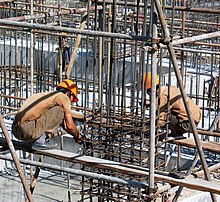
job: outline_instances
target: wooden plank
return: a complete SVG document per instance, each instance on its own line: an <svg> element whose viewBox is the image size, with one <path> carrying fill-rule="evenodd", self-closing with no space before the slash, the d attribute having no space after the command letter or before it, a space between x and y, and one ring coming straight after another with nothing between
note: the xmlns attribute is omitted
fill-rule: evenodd
<svg viewBox="0 0 220 202"><path fill-rule="evenodd" d="M130 165L123 164L119 162L116 162L102 159L89 156L85 156L78 154L56 149L40 150L35 150L31 149L30 144L24 143L17 141L13 141L14 146L16 149L20 149L36 154L43 155L51 157L58 159L67 161L75 163L78 163L94 167L118 171L118 172L132 175L132 174L141 176L145 176L147 181L147 179L149 174L147 170L147 169L141 167ZM220 183L212 182L199 179L195 179L191 177L187 177L184 179L177 179L167 176L160 174L155 174L155 181L160 181L167 182L173 185L186 187L192 189L219 194L220 194ZM0 138L0 145L7 146L5 142L4 138Z"/></svg>
<svg viewBox="0 0 220 202"><path fill-rule="evenodd" d="M93 167L97 167L102 168L115 170L121 173L132 174L137 175L141 175L146 177L147 180L149 173L146 171L139 169L130 168L131 166L126 167L126 165L121 163L97 158L88 156L84 156L77 154L59 150L55 150L53 149L51 150L38 150L33 153L35 153L49 156L55 158L64 160L72 162L75 162ZM195 179L191 177L188 177L184 179L177 179L170 177L157 174L155 174L155 181L160 181L167 182L173 185L181 186L202 191L216 193L216 194L220 194L220 184L199 179Z"/></svg>
<svg viewBox="0 0 220 202"><path fill-rule="evenodd" d="M14 0L1 0L0 3L10 3L16 1Z"/></svg>
<svg viewBox="0 0 220 202"><path fill-rule="evenodd" d="M210 142L201 141L201 143L203 150L204 150L216 153L220 153L220 143L214 142L212 142L208 141ZM179 145L188 147L192 148L196 148L196 144L195 143L194 138L186 138L188 139L172 140L171 143Z"/></svg>
<svg viewBox="0 0 220 202"><path fill-rule="evenodd" d="M220 137L220 132L213 132L205 130L203 130L199 129L201 130L197 129L197 132L200 134L209 136Z"/></svg>

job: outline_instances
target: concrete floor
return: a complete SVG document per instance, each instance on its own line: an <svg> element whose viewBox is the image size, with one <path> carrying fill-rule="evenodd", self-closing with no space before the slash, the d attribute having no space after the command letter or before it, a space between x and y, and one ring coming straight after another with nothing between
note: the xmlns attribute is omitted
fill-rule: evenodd
<svg viewBox="0 0 220 202"><path fill-rule="evenodd" d="M79 202L81 198L80 194L81 188L80 181L80 177L74 176L70 176L69 184L67 175L58 174L58 173L41 170L41 172L37 182L36 187L34 191L34 201L37 202ZM20 181L20 179L17 175L16 170L10 169L0 173L0 202L25 202L25 197L24 190ZM179 198L178 202L192 202L190 201L199 202L211 202L210 194L206 192L201 192L184 188L184 190ZM169 190L170 200L167 202L171 202L173 194L175 193L178 187ZM220 195L217 195L217 201L220 201ZM95 199L93 199L93 202L98 201ZM157 202L162 201L158 199Z"/></svg>
<svg viewBox="0 0 220 202"><path fill-rule="evenodd" d="M81 184L80 186L81 177L79 176L69 175L58 172L51 170L41 169L39 177L37 181L36 187L34 191L34 202L77 202L80 198ZM0 160L0 202L25 202L25 193L21 181L14 164L8 161ZM64 150L69 151L76 153L80 152L81 145L75 143L74 139L69 136L64 136L61 141L60 137L52 139L50 142L60 147L60 142L63 142ZM44 158L44 162L54 165L58 165L72 168L77 169L81 168L79 164L75 164L58 160L48 157ZM28 158L29 154L21 151L17 151L17 155L22 158ZM26 176L29 184L30 180L30 166L26 166ZM34 155L34 160L39 161L39 155ZM11 156L9 151L7 155Z"/></svg>
<svg viewBox="0 0 220 202"><path fill-rule="evenodd" d="M81 199L80 190L81 192L81 176L69 175L65 173L56 172L51 170L41 169L39 177L37 181L36 187L34 191L34 202L79 202ZM22 184L15 167L13 163L8 161L0 160L0 202L25 202L25 193ZM206 193L203 197L203 193L193 190L188 190L184 188L184 190L179 199L178 202L190 202L193 196L193 202L211 202L211 199L209 193ZM79 153L82 146L78 144L76 144L72 137L67 136L62 139L65 148L64 150L73 152L74 153ZM58 160L47 157L44 160L45 163L49 163L55 165L60 165L71 168L80 169L80 165L67 162L62 162ZM58 144L58 148L61 142L59 138L56 138L50 141L53 144ZM26 172L28 183L30 180L29 178L30 174L30 166L26 166ZM169 193L171 199L176 190L172 188ZM24 154L20 150L17 155L24 159ZM94 197L91 201L95 202L98 200ZM38 156L36 156L35 160L38 161ZM220 201L219 194L217 201ZM219 179L219 174L216 178ZM90 201L89 199L86 201Z"/></svg>
<svg viewBox="0 0 220 202"><path fill-rule="evenodd" d="M43 170L41 170L34 192L34 201L41 202L75 202L80 200L80 192L81 188L80 183L80 177L71 176L68 184L68 178L66 174L60 174ZM17 176L16 170L9 169L9 170L0 173L0 202L21 202L25 201L25 193L21 182L19 176Z"/></svg>

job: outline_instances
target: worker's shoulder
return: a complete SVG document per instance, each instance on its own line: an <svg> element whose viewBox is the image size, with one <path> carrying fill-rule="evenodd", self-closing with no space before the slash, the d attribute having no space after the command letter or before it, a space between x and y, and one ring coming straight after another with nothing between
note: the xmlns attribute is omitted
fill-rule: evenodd
<svg viewBox="0 0 220 202"><path fill-rule="evenodd" d="M63 45L63 49L70 49L70 47L67 43L64 47Z"/></svg>
<svg viewBox="0 0 220 202"><path fill-rule="evenodd" d="M43 92L34 94L30 99L31 100L52 100L56 102L65 103L69 102L69 97L65 94L61 92L57 91L53 91L51 92Z"/></svg>
<svg viewBox="0 0 220 202"><path fill-rule="evenodd" d="M36 100L40 101L47 100L52 100L56 99L56 97L60 95L62 97L64 94L57 91L54 91L50 92L42 92L33 94L33 95L26 100L26 103L30 103L36 101Z"/></svg>
<svg viewBox="0 0 220 202"><path fill-rule="evenodd" d="M50 92L42 92L33 94L31 97L40 98L46 98L44 99L48 98L52 96L56 96L59 92L57 91L54 91Z"/></svg>
<svg viewBox="0 0 220 202"><path fill-rule="evenodd" d="M63 52L67 52L65 51L69 52L70 50L70 46L67 45L63 47Z"/></svg>
<svg viewBox="0 0 220 202"><path fill-rule="evenodd" d="M179 95L180 95L180 93L179 89L175 86L171 86L165 85L166 86L161 86L160 92L160 96L168 96L168 94L172 97Z"/></svg>
<svg viewBox="0 0 220 202"><path fill-rule="evenodd" d="M57 93L54 98L57 99L58 99L63 102L68 102L69 103L70 102L71 104L69 97L65 94L61 92L57 92Z"/></svg>
<svg viewBox="0 0 220 202"><path fill-rule="evenodd" d="M161 90L160 88L161 92L175 91L179 91L179 89L175 86L163 85L165 86L161 86Z"/></svg>

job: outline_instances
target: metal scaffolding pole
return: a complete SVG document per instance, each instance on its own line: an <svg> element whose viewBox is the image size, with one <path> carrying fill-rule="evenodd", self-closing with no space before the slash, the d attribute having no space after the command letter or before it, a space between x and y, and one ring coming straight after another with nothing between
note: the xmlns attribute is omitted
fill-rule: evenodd
<svg viewBox="0 0 220 202"><path fill-rule="evenodd" d="M200 158L206 179L206 180L210 181L211 179L210 175L209 174L207 165L206 161L198 134L195 123L192 117L191 111L187 100L187 96L185 90L181 77L180 71L179 70L178 65L174 51L172 43L170 43L170 38L169 31L166 25L165 17L164 17L162 9L159 0L154 0L159 17L162 27L165 37L164 43L166 44L170 55L178 82L181 93L184 103L189 119L192 129L196 145L197 145L197 147ZM216 198L214 194L210 193L213 201L216 201Z"/></svg>
<svg viewBox="0 0 220 202"><path fill-rule="evenodd" d="M14 148L13 144L9 135L2 116L0 113L0 125L2 129L4 135L6 139L8 145L14 162L16 166L18 172L25 191L27 195L27 197L29 201L30 202L34 202L34 200L29 188L29 186L27 182L21 166L19 160L19 159Z"/></svg>
<svg viewBox="0 0 220 202"><path fill-rule="evenodd" d="M156 121L156 96L157 92L156 85L157 63L157 45L154 40L157 36L157 15L154 4L152 4L152 9L151 7L152 15L152 46L151 65L151 73L152 71L151 86L150 105L150 150L149 157L150 155L149 162L149 187L150 185L149 191L149 195L151 195L153 191L152 191L155 185L154 173L155 165L155 135L156 129L155 125Z"/></svg>
<svg viewBox="0 0 220 202"><path fill-rule="evenodd" d="M19 22L2 19L0 19L0 25L9 25L19 27L34 29L39 29L52 31L63 32L88 35L102 37L107 37L114 38L131 40L135 40L146 41L150 39L150 37L146 36L131 35L118 33L112 33L100 31L84 30L73 28L62 27L49 25L39 24L35 23L33 24L26 22Z"/></svg>
<svg viewBox="0 0 220 202"><path fill-rule="evenodd" d="M197 36L187 37L183 39L173 40L172 42L172 46L177 45L185 44L186 43L190 43L201 40L213 38L218 37L220 36L220 31L215 32L206 34L202 34Z"/></svg>
<svg viewBox="0 0 220 202"><path fill-rule="evenodd" d="M191 174L193 169L196 165L199 158L199 156L198 152L197 152L194 158L191 166L188 170L186 174L187 176ZM219 119L220 115L220 114L219 112L213 121L213 124L212 122L210 129L209 127L209 132L212 132ZM174 197L172 202L176 202L178 199L178 198L180 195L183 189L183 188L181 185L176 192L175 196ZM211 169L209 168L208 168L209 170ZM201 172L204 173L204 171Z"/></svg>
<svg viewBox="0 0 220 202"><path fill-rule="evenodd" d="M126 180L115 177L103 175L104 174L93 173L76 169L64 167L62 166L54 165L46 163L33 161L33 160L24 159L20 159L20 162L27 165L30 165L38 167L50 169L52 170L64 172L72 174L79 176L84 176L93 178L101 180L106 180L111 182L116 183L127 185L129 185L133 187L144 188L144 189L149 187L148 186L146 183L138 182L139 181ZM0 154L0 159L8 160L11 161L15 161L10 157L8 157Z"/></svg>
<svg viewBox="0 0 220 202"><path fill-rule="evenodd" d="M175 57L181 63L182 71L182 81L186 87L186 92L198 104L202 111L201 130L196 131L203 136L207 135L211 136L210 145L218 145L218 138L220 133L207 131L218 108L218 86L211 86L218 72L220 55L218 13L216 0L207 1L203 0L193 2L184 0L171 2L163 1L162 9L166 14L166 25L170 30L170 38L164 38L168 45L163 43L164 37L161 25L157 19L154 2L149 0L144 1L138 0L136 2L103 0L93 1L92 9L84 8L86 3L76 3L71 1L68 8L64 7L65 1L59 1L61 5L44 5L56 2L54 1L37 0L28 2L8 1L0 2L0 66L1 86L0 107L5 118L10 121L14 119L14 115L24 101L21 97L27 97L33 93L53 90L58 81L57 66L57 36L61 36L63 31L67 33L70 54L75 52L72 68L69 75L77 84L80 90L79 101L72 109L82 112L90 120L83 131L86 137L81 152L87 156L95 156L100 159L111 160L110 165L120 162L131 166L136 166L140 169L147 168L150 174L141 176L114 169L109 166L102 168L96 168L93 163L82 166L85 171L111 176L119 176L123 179L145 182L147 177L150 188L145 190L151 192L152 200L156 198L164 201L167 195L166 191L176 185L195 189L183 183L188 183L187 178L174 183L169 181L172 186L167 186L161 196L156 195L156 188L165 183L167 179L157 178L157 171L175 169L171 161L166 161L168 151L171 144L184 145L184 151L194 152L194 143L191 137L191 133L188 134L190 145L183 140L170 142L170 140L160 141L160 136L169 134L168 123L161 131L155 123L155 117L154 83L151 95L151 113L146 109L145 104L149 97L143 87L143 72L151 71L154 79L158 67L161 84L178 85L177 76L173 72L171 61L176 65ZM143 199L143 189L138 187L132 187L128 184L117 184L107 179L97 179L93 176L85 175L82 179L81 201L96 197L100 200L116 200L137 201ZM204 152L205 157L215 156L211 159L218 159L218 148ZM202 189L214 193L219 190L208 189L211 182L205 181ZM84 28L80 30L80 20L86 18ZM208 148L201 142L204 151ZM82 35L81 40L76 40L77 36ZM82 11L88 14L82 18ZM142 82L142 91L139 90ZM193 88L195 81L197 87ZM76 43L78 48L74 50ZM169 155L168 159L174 157ZM58 22L60 16L60 25Z"/></svg>

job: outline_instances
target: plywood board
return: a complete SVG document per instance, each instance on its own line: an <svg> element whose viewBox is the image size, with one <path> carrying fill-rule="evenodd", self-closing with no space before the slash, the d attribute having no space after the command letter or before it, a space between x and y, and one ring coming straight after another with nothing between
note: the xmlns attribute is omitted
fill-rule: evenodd
<svg viewBox="0 0 220 202"><path fill-rule="evenodd" d="M203 150L204 150L216 153L220 153L220 143L214 142L212 142L208 141L210 142L201 141L201 143ZM186 138L188 139L174 140L170 141L175 144L192 148L196 148L196 146L195 142L193 138Z"/></svg>

